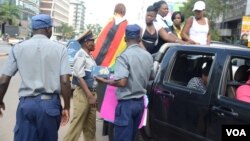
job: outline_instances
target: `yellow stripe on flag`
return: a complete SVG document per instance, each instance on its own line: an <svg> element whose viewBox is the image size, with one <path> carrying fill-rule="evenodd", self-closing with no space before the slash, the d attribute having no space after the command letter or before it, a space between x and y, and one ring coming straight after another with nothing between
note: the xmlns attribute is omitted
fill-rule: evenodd
<svg viewBox="0 0 250 141"><path fill-rule="evenodd" d="M109 65L110 68L112 65L114 65L116 58L121 52L125 50L126 46L126 44L124 38L125 35L123 35L123 37L120 43L118 48L115 53Z"/></svg>

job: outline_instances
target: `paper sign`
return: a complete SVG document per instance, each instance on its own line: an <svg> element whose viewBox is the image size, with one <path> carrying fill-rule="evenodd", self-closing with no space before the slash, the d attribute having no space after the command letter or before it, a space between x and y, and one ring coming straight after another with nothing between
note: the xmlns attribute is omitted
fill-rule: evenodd
<svg viewBox="0 0 250 141"><path fill-rule="evenodd" d="M115 111L117 104L118 103L117 98L115 94L117 88L113 86L108 85L106 89L105 95L103 100L100 112L100 117L109 122L114 123L115 117ZM144 97L144 110L141 122L138 128L143 128L141 127L146 126L147 118L147 111L148 99L146 95Z"/></svg>
<svg viewBox="0 0 250 141"><path fill-rule="evenodd" d="M93 66L92 69L91 73L92 71L92 76L97 76L105 78L109 78L110 76L110 71L108 67L100 66Z"/></svg>
<svg viewBox="0 0 250 141"><path fill-rule="evenodd" d="M113 123L115 118L115 110L118 100L117 102L117 98L115 94L116 91L116 87L108 85L106 89L105 95L103 100L100 112L100 117L107 121L108 121Z"/></svg>

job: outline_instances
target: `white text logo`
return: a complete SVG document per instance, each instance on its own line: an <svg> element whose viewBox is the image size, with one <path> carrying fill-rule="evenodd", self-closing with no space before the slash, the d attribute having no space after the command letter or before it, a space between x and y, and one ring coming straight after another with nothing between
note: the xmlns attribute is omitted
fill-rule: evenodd
<svg viewBox="0 0 250 141"><path fill-rule="evenodd" d="M227 135L229 136L233 135L234 136L246 136L245 130L243 129L226 129Z"/></svg>

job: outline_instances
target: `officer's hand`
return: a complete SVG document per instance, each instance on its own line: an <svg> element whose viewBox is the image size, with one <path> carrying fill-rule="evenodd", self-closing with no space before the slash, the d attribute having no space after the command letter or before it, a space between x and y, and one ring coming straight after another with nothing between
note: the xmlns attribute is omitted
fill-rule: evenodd
<svg viewBox="0 0 250 141"><path fill-rule="evenodd" d="M88 100L89 104L92 104L90 105L95 104L96 104L97 100L97 97L93 95L89 95L91 96L88 96Z"/></svg>
<svg viewBox="0 0 250 141"><path fill-rule="evenodd" d="M95 76L95 78L97 81L105 83L105 81L106 79L101 77Z"/></svg>
<svg viewBox="0 0 250 141"><path fill-rule="evenodd" d="M61 122L61 126L63 126L67 124L69 120L70 116L70 114L69 109L63 109L62 112Z"/></svg>
<svg viewBox="0 0 250 141"><path fill-rule="evenodd" d="M3 110L5 110L5 105L3 101L1 101L0 104L0 117L4 116L3 115L2 109Z"/></svg>

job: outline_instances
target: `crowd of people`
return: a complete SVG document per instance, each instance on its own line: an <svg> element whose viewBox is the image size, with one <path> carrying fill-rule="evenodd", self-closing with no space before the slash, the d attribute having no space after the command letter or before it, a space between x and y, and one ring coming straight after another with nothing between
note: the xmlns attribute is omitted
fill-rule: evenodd
<svg viewBox="0 0 250 141"><path fill-rule="evenodd" d="M165 18L168 13L168 6L165 1L161 0L147 7L145 20L137 24L122 26L123 21L128 22L124 17L126 13L126 8L124 4L119 3L115 6L114 15L110 22L106 25L101 33L106 31L107 29L111 29L111 31L106 33L106 38L100 38L104 35L99 35L96 48L99 51L92 50L98 66L102 64L104 59L106 64L113 67L112 62L106 62L105 57L103 57L114 49L113 45L120 41L114 36L117 35L124 34L126 48L120 49L120 54L108 54L117 57L114 66L114 75L112 80L99 77L94 78L100 83L105 83L109 85L117 87L115 94L117 98L118 102L115 113L115 119L113 123L113 129L114 136L108 139L116 141L129 140L134 140L139 124L140 124L144 109L144 95L146 95L146 88L149 81L152 77L151 72L153 64L153 60L152 55L160 49L161 45L167 42L185 44L196 44L209 45L210 41L209 26L208 20L204 17L205 3L201 1L196 2L193 10L196 15L188 18L198 22L197 23L186 25L185 19L182 13L178 11L174 12L172 16L173 25L171 27ZM96 126L87 126L86 121L93 121L93 118L87 116L89 111L85 112L76 107L89 107L85 105L87 100L74 100L77 91L82 91L80 95L88 96L86 88L93 89L88 86L84 86L84 81L86 82L83 75L78 76L79 86L74 92L73 102L75 102L74 111L78 111L78 114L74 114L70 127L67 134L64 139L66 140L70 140L69 136L73 136L71 139L77 140L79 137L82 130L85 140L95 140L95 135L91 134L93 138L89 138L89 134L85 134L95 131ZM76 54L73 69L75 75L75 70L81 70L83 72L88 69L89 65L85 55L79 57ZM204 37L203 41L196 41L195 37L200 36ZM203 31L199 31L201 26L209 30ZM209 69L205 69L204 80L207 75ZM81 52L87 49L83 45ZM85 62L85 64L76 63L80 61ZM206 84L199 84L205 88ZM83 106L75 105L80 103ZM186 30L186 34L182 32ZM91 55L89 52L87 56ZM87 58L93 58L91 56Z"/></svg>
<svg viewBox="0 0 250 141"><path fill-rule="evenodd" d="M110 80L99 77L91 78L90 74L91 67L95 66L101 63L102 59L98 58L98 54L94 57L91 52L95 52L95 38L90 28L77 39L82 48L75 54L73 68L73 77L75 88L73 93L70 90L70 81L69 77L71 73L67 57L66 48L58 43L49 40L52 32L52 20L50 16L42 14L37 15L32 18L33 37L14 46L10 54L5 67L0 78L0 116L2 116L5 108L3 99L12 76L14 76L18 70L22 79L22 83L19 92L20 99L16 114L17 119L15 129L20 131L15 133L14 141L28 141L41 140L54 141L58 139L58 131L60 124L64 125L69 121L70 97L73 95L73 114L68 131L64 138L65 141L76 141L83 132L85 141L95 141L97 96L96 90L98 83L105 83L117 87L116 94L118 102L115 113L114 130L114 141L120 141L124 140L129 141L135 140L134 139L144 111L144 97L147 93L146 88L151 78L152 80L151 72L153 65L153 59L152 54L157 52L162 44L168 42L173 43L209 45L211 41L209 21L204 15L206 7L204 1L197 1L193 8L194 16L185 19L183 15L180 11L175 11L171 18L174 25L169 25L165 18L168 13L168 6L165 1L161 0L147 7L145 19L141 24L130 24L125 26L121 26L124 36L125 46L123 52L115 56L116 60L114 67L114 79ZM123 17L126 13L126 8L124 4L120 3L115 6L113 24L118 25L124 21L128 21ZM199 83L206 82L209 67L206 67L203 72L202 78L196 78L190 81L189 85L193 87L198 82L201 90L206 90L206 84ZM107 46L103 53L109 52L112 48L109 48L111 39L103 39L102 42ZM62 95L64 102L64 106L62 108L59 95ZM97 64L96 59L99 59Z"/></svg>
<svg viewBox="0 0 250 141"><path fill-rule="evenodd" d="M211 41L210 32L209 20L204 16L205 4L203 1L197 1L194 5L193 11L195 15L190 17L185 21L184 15L179 11L175 11L172 15L171 20L172 18L173 25L170 25L166 18L169 12L167 3L162 0L157 2L156 2L148 7L146 12L145 21L139 24L141 28L142 32L142 40L141 45L148 51L152 54L156 53L160 49L161 45L167 42L173 43L188 44L192 44L209 45Z"/></svg>

